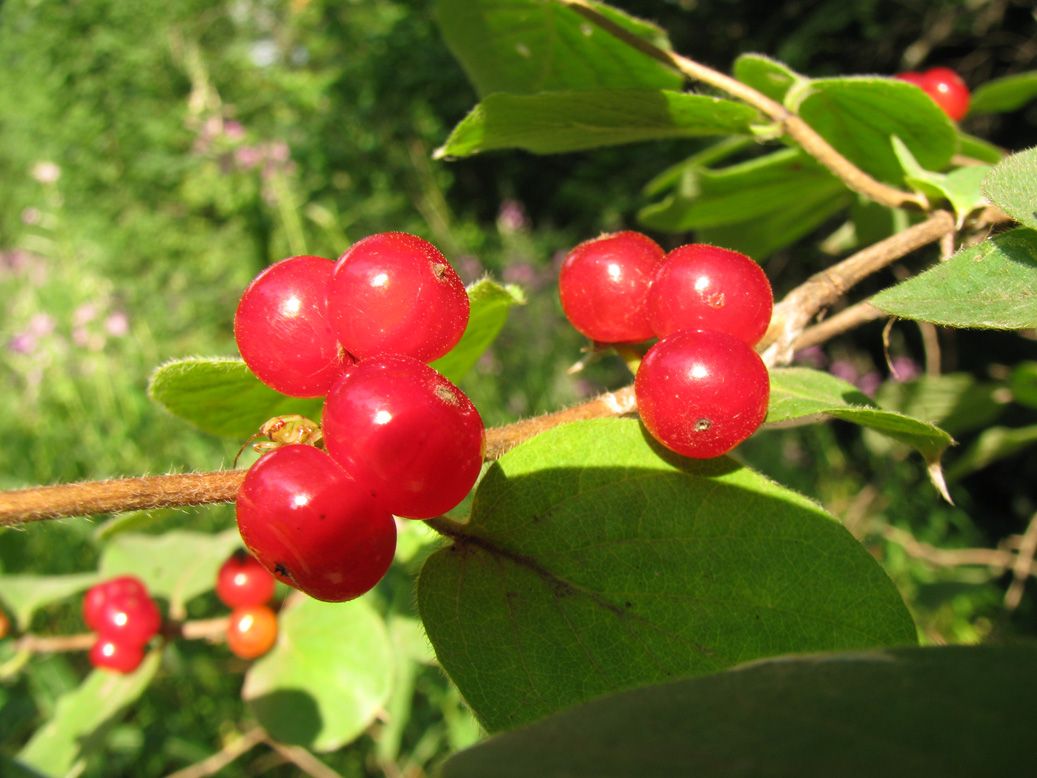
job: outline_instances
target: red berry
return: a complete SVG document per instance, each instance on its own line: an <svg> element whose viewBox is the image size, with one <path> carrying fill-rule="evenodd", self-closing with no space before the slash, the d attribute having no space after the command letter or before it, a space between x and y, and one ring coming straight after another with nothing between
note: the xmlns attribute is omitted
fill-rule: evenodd
<svg viewBox="0 0 1037 778"><path fill-rule="evenodd" d="M277 617L273 610L264 605L235 608L229 617L226 634L228 646L236 656L246 659L252 659L267 653L273 646L276 641L278 630Z"/></svg>
<svg viewBox="0 0 1037 778"><path fill-rule="evenodd" d="M484 426L477 410L465 394L430 366L407 356L388 355L360 361L334 388L326 400L322 423L326 449L384 509L403 518L430 519L456 506L473 487L481 468L485 443Z"/></svg>
<svg viewBox="0 0 1037 778"><path fill-rule="evenodd" d="M643 341L653 336L647 313L646 300L653 276L664 255L663 249L647 236L632 230L605 235L583 242L569 252L560 270L559 289L562 307L571 324L580 332L593 340L606 343Z"/></svg>
<svg viewBox="0 0 1037 778"><path fill-rule="evenodd" d="M439 250L429 242L407 233L390 232L372 235L354 244L336 263L328 291L328 314L334 330L343 347L358 359L385 353L401 353L429 362L444 355L456 345L465 331L469 315L469 300L462 281Z"/></svg>
<svg viewBox="0 0 1037 778"><path fill-rule="evenodd" d="M6 637L10 629L10 620L4 611L0 608L0 639Z"/></svg>
<svg viewBox="0 0 1037 778"><path fill-rule="evenodd" d="M106 669L125 674L131 673L138 668L144 658L145 652L142 644L126 643L104 635L100 635L89 651L89 659L92 666L101 669Z"/></svg>
<svg viewBox="0 0 1037 778"><path fill-rule="evenodd" d="M161 615L155 603L147 593L137 593L125 591L119 591L108 595L98 614L96 630L103 636L121 644L143 646L156 635L161 627Z"/></svg>
<svg viewBox="0 0 1037 778"><path fill-rule="evenodd" d="M328 285L334 266L332 260L311 256L295 256L281 261L267 268L252 281L241 298L235 316L235 336L241 356L253 373L264 383L282 393L296 397L322 397L353 361L341 348L329 324L326 303Z"/></svg>
<svg viewBox="0 0 1037 778"><path fill-rule="evenodd" d="M101 616L105 603L112 597L120 598L130 594L140 597L149 596L145 584L137 578L132 576L120 576L100 583L90 588L84 596L83 605L83 613L86 626L93 631L99 631L101 623Z"/></svg>
<svg viewBox="0 0 1037 778"><path fill-rule="evenodd" d="M275 578L254 557L243 551L239 551L225 561L218 572L216 587L216 592L220 600L230 608L265 605L272 599L275 589Z"/></svg>
<svg viewBox="0 0 1037 778"><path fill-rule="evenodd" d="M922 73L910 71L898 74L897 78L916 84L924 90L953 121L958 122L967 115L970 102L970 92L964 80L952 69L945 67L936 67Z"/></svg>
<svg viewBox="0 0 1037 778"><path fill-rule="evenodd" d="M763 361L745 342L729 334L713 330L681 331L662 339L648 351L641 363L635 378L635 392L642 421L653 437L669 449L688 457L709 458L724 454L749 437L761 424L766 416L769 398L769 376Z"/></svg>
<svg viewBox="0 0 1037 778"><path fill-rule="evenodd" d="M743 254L730 250L702 244L693 244L680 247L670 252L657 270L648 297L648 311L654 333L661 338L682 330L713 329L729 333L753 346L761 339L769 324L773 307L773 295L769 281L758 264Z"/></svg>
<svg viewBox="0 0 1037 778"><path fill-rule="evenodd" d="M372 589L388 570L395 552L396 528L393 516L376 504L367 491L324 452L310 445L286 445L263 456L248 470L236 501L237 524L245 545L258 561L279 580L323 601L344 601L353 599Z"/></svg>

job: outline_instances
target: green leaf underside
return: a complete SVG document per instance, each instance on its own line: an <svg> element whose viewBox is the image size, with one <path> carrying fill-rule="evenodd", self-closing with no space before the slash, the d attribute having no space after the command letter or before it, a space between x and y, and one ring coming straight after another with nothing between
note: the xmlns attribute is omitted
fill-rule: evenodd
<svg viewBox="0 0 1037 778"><path fill-rule="evenodd" d="M149 396L173 414L209 434L244 439L257 432L260 425L270 418L288 414L299 414L310 418L319 417L322 402L318 399L303 399L287 397L261 383L241 360L225 358L190 358L169 363L158 368L151 377L148 390Z"/></svg>
<svg viewBox="0 0 1037 778"><path fill-rule="evenodd" d="M666 198L641 210L637 217L648 228L676 232L696 230L698 240L728 247L759 259L807 234L851 202L851 196L842 183L802 152L790 149L776 152L763 157L717 170L702 168L687 168L675 183L674 191Z"/></svg>
<svg viewBox="0 0 1037 778"><path fill-rule="evenodd" d="M946 174L928 171L918 164L911 153L899 138L892 138L894 151L904 170L906 183L921 192L934 201L947 200L951 205L960 221L972 210L984 204L981 185L991 168L986 165L972 165L955 169Z"/></svg>
<svg viewBox="0 0 1037 778"><path fill-rule="evenodd" d="M1037 326L1037 230L1018 228L959 252L948 260L909 280L875 295L870 301L874 306L893 315L903 318L962 328L1005 329L1023 329Z"/></svg>
<svg viewBox="0 0 1037 778"><path fill-rule="evenodd" d="M672 69L632 48L594 25L575 12L558 4L541 0L510 0L507 5L491 0L435 0L436 19L446 42L481 96L497 92L524 94L552 90L616 88L679 88L684 79ZM665 33L659 27L596 3L598 9L623 28L661 48L670 48Z"/></svg>
<svg viewBox="0 0 1037 778"><path fill-rule="evenodd" d="M14 616L19 630L28 630L33 616L38 609L80 593L101 580L96 572L76 574L51 576L39 575L0 575L0 601L7 612Z"/></svg>
<svg viewBox="0 0 1037 778"><path fill-rule="evenodd" d="M983 775L1022 775L1032 771L1032 701L1037 692L1037 647L1029 644L1009 646L945 647L788 657L758 662L715 675L629 691L582 705L517 731L501 734L450 758L441 769L440 778L525 778L529 776L565 776L569 778L642 778L646 776L774 777L837 776L844 778L915 778L922 775L961 778Z"/></svg>
<svg viewBox="0 0 1037 778"><path fill-rule="evenodd" d="M733 74L735 78L778 102L783 102L788 91L793 85L806 80L783 63L764 55L756 54L744 54L736 59L733 68Z"/></svg>
<svg viewBox="0 0 1037 778"><path fill-rule="evenodd" d="M490 730L513 727L590 698L633 686L718 671L739 662L795 650L824 650L914 643L916 632L897 592L873 558L841 526L816 505L726 458L698 461L675 456L648 439L638 421L613 419L571 423L541 434L504 456L490 469L477 491L469 524L455 526L454 543L428 558L418 581L418 607L437 656L477 715Z"/></svg>
<svg viewBox="0 0 1037 778"><path fill-rule="evenodd" d="M999 460L1010 457L1027 448L1037 445L1037 424L1023 427L1011 428L998 426L985 429L963 454L954 461L947 473L949 479L958 479L983 468Z"/></svg>
<svg viewBox="0 0 1037 778"><path fill-rule="evenodd" d="M275 740L324 752L335 750L355 739L370 725L388 698L394 667L394 659L384 623L364 598L345 603L327 603L301 597L294 606L284 609L279 615L279 637L273 650L255 662L246 675L242 693L252 713Z"/></svg>
<svg viewBox="0 0 1037 778"><path fill-rule="evenodd" d="M149 686L160 665L160 652L156 650L148 654L140 667L131 674L125 675L102 670L94 670L77 689L60 696L53 717L36 732L16 757L21 762L50 776L64 776L70 774L77 762L90 752L102 747L106 731L116 723L121 715Z"/></svg>
<svg viewBox="0 0 1037 778"><path fill-rule="evenodd" d="M806 368L775 368L770 371L771 379L771 398L765 423L776 423L816 415L827 415L870 428L914 448L929 462L937 462L944 451L953 441L949 434L928 422L876 407L873 401L851 384L830 374Z"/></svg>
<svg viewBox="0 0 1037 778"><path fill-rule="evenodd" d="M992 169L983 183L983 190L989 198L1007 213L1027 227L1037 228L1037 148L1011 155Z"/></svg>
<svg viewBox="0 0 1037 778"><path fill-rule="evenodd" d="M323 399L303 399L287 397L261 383L241 360L224 358L191 358L166 364L155 371L149 385L149 396L173 414L207 433L244 440L257 432L260 425L274 417L287 414L299 414L319 422ZM486 278L469 286L470 316L468 326L457 347L432 365L455 383L459 382L493 341L503 325L511 306L525 303L519 287L500 285Z"/></svg>
<svg viewBox="0 0 1037 778"><path fill-rule="evenodd" d="M930 422L953 435L990 426L1004 410L1007 401L1003 396L1003 384L996 382L980 382L970 373L947 373L939 375L924 375L906 382L888 381L881 385L875 397L881 407L892 410Z"/></svg>
<svg viewBox="0 0 1037 778"><path fill-rule="evenodd" d="M988 82L978 87L971 96L969 113L973 115L978 114L1015 111L1037 98L1037 71L1029 71L999 78Z"/></svg>
<svg viewBox="0 0 1037 778"><path fill-rule="evenodd" d="M554 92L546 92L533 95L495 94L487 96L452 132L445 145L437 151L437 156L462 157L497 149L516 148L539 154L561 153L629 143L669 138L746 133L757 112L746 105L714 97L661 90L624 89Z"/></svg>
<svg viewBox="0 0 1037 778"><path fill-rule="evenodd" d="M212 589L220 566L242 544L236 527L217 534L175 530L160 535L120 534L105 545L98 569L103 580L121 575L135 575L146 583L151 594L166 599L171 609L180 609L192 598Z"/></svg>
<svg viewBox="0 0 1037 778"><path fill-rule="evenodd" d="M813 80L797 109L800 116L840 152L864 171L881 180L895 182L903 180L900 166L890 141L893 136L900 138L921 166L928 170L940 170L948 163L957 146L955 127L939 107L916 86L895 79L856 77Z"/></svg>

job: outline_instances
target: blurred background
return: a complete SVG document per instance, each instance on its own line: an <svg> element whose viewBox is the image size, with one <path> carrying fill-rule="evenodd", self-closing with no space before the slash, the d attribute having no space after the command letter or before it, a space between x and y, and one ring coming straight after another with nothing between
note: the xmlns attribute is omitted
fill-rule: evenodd
<svg viewBox="0 0 1037 778"><path fill-rule="evenodd" d="M433 3L423 0L171 0L163 2L1 0L0 5L0 320L0 488L126 475L227 467L243 441L216 438L186 426L146 399L148 376L163 361L194 355L236 355L231 324L237 299L258 270L290 254L340 255L355 239L386 230L413 232L440 246L467 283L486 274L525 287L530 303L513 313L500 339L463 384L490 426L556 408L630 381L621 362L607 357L570 376L585 344L560 314L555 279L560 260L571 246L608 229L635 228L646 182L699 148L692 142L652 143L555 158L503 152L458 162L433 161L431 154L478 99L437 32ZM955 507L940 502L918 457L838 422L759 434L739 451L752 466L818 500L868 543L907 597L926 642L972 642L1037 633L1032 595L998 565L997 548L1016 544L1037 508L1035 497L1037 412L1015 364L1037 358L1033 333L942 333L939 365L918 326L896 326L887 364L879 321L801 356L804 362L832 371L886 402L942 423L963 444L948 456ZM620 0L615 4L666 28L677 50L724 71L741 52L766 52L811 77L951 66L974 87L992 78L1033 69L1037 51L1032 3L1001 0L736 2L723 0ZM202 647L182 649L186 671L149 689L133 719L113 734L112 760L101 774L161 775L205 756L219 744L213 724L240 716L239 679ZM429 668L398 754L387 762L374 734L326 760L346 775L421 774L425 764L474 735L471 723L437 669ZM94 569L100 541L95 523L77 519L0 532L0 571L56 574ZM83 657L54 655L0 689L0 753L13 754L87 668ZM839 224L833 222L801 243L763 259L778 296L832 260L818 246ZM1037 144L1037 104L1012 115L966 121L964 128L1007 149ZM160 516L146 530L226 528L234 521L227 506ZM1021 432L992 459L953 464L990 425ZM77 629L75 612L58 609L40 616L40 632ZM667 248L691 241L695 236L652 234ZM272 763L268 775L295 774Z"/></svg>

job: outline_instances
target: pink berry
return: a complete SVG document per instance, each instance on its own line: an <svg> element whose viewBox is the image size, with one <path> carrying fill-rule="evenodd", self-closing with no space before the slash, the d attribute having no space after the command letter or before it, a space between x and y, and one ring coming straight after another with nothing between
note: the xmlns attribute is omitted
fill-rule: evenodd
<svg viewBox="0 0 1037 778"><path fill-rule="evenodd" d="M743 254L730 250L702 244L689 244L671 251L657 270L648 297L648 311L653 330L659 338L682 330L713 329L729 333L753 346L761 339L769 324L773 307L773 295L769 281L758 264Z"/></svg>
<svg viewBox="0 0 1037 778"><path fill-rule="evenodd" d="M90 664L96 668L110 670L124 674L130 673L137 669L144 659L145 654L144 647L140 644L121 642L117 639L100 635L89 651Z"/></svg>
<svg viewBox="0 0 1037 778"><path fill-rule="evenodd" d="M359 362L334 388L326 400L322 423L326 449L387 511L404 518L423 519L433 518L456 506L468 493L479 476L485 445L483 424L477 410L465 394L430 366L408 356L385 355Z"/></svg>
<svg viewBox="0 0 1037 778"><path fill-rule="evenodd" d="M240 300L235 317L235 336L241 356L252 372L264 383L282 393L295 397L322 397L354 360L339 346L328 320L326 302L328 285L334 266L332 260L311 256L294 256L271 265L252 281Z"/></svg>
<svg viewBox="0 0 1037 778"><path fill-rule="evenodd" d="M358 359L389 353L400 353L429 363L450 351L462 337L468 322L469 302L463 283L439 250L429 242L407 233L390 232L372 235L354 244L336 263L329 287L327 308L332 326L342 346Z"/></svg>
<svg viewBox="0 0 1037 778"><path fill-rule="evenodd" d="M340 602L353 599L372 589L388 570L396 550L396 525L390 513L378 506L365 489L324 452L310 445L287 445L262 456L248 471L236 500L236 518L241 537L251 553L275 578L320 600Z"/></svg>
<svg viewBox="0 0 1037 778"><path fill-rule="evenodd" d="M559 289L562 307L571 324L580 332L592 340L605 343L634 342L645 340L653 336L647 312L647 295L654 273L664 257L664 250L647 236L632 230L605 235L583 242L569 252L560 270Z"/></svg>
<svg viewBox="0 0 1037 778"><path fill-rule="evenodd" d="M769 376L763 361L745 342L729 334L714 330L687 330L667 336L650 348L641 363L635 378L635 392L642 421L653 437L669 449L688 457L711 458L726 453L750 436L766 418L769 399Z"/></svg>

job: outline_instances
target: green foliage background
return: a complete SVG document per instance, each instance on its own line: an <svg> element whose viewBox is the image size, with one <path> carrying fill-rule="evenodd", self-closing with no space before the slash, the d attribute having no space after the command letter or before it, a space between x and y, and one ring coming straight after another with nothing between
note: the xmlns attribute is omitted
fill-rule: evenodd
<svg viewBox="0 0 1037 778"><path fill-rule="evenodd" d="M477 97L438 33L431 3L418 0L123 3L107 0L60 3L8 0L0 4L0 212L0 383L8 402L0 420L0 488L109 476L216 468L230 462L241 443L189 429L146 399L145 386L154 367L176 357L235 354L231 321L239 293L260 268L289 254L339 255L357 238L382 230L414 231L441 246L468 282L487 274L526 287L529 299L463 385L491 425L557 407L626 381L621 364L603 359L576 377L565 374L584 344L562 321L553 284L559 253L602 230L634 226L645 182L698 149L697 141L677 140L547 158L508 151L450 163L430 157ZM739 452L759 470L821 502L866 542L905 594L927 642L961 642L1037 633L1032 597L1009 620L1001 612L1004 582L987 568L939 568L917 561L887 538L900 529L941 548L989 546L1022 529L1037 503L1020 485L1035 482L1037 463L1022 450L952 484L956 507L941 504L926 484L922 461L876 437L836 423L759 434ZM1028 68L1033 55L1033 22L1024 4L905 4L880 0L767 3L630 1L617 4L666 28L676 49L726 71L738 53L763 51L812 76L894 72L936 63L954 66L973 84ZM107 762L88 765L86 775L162 775L218 750L225 727L243 717L238 663L210 646L187 641L168 650L159 679L109 738ZM380 774L380 764L422 767L474 738L477 731L438 669L428 666L416 677L414 703L405 724L378 727L356 745L325 757L344 774ZM1011 334L957 332L944 367L968 385L969 408L937 419L969 452L987 424L1021 430L1037 423L1033 402L1005 402L1004 387L1027 381L1005 366L1034 357L1033 341ZM34 658L32 668L0 687L0 755L12 755L85 674L85 657L57 655ZM71 573L96 569L103 525L72 520L0 532L0 573ZM953 379L890 382L878 324L829 345L817 358L846 375L882 382L878 397L905 411L924 393L940 392ZM1037 142L1037 107L1006 116L971 120L968 130L1010 149ZM779 296L828 261L809 240L771 256L766 265ZM147 532L232 526L230 509L211 509L155 515ZM80 629L71 603L36 614L33 630L56 634ZM411 590L409 566L380 586L373 600L385 611ZM894 331L893 352L917 366L922 339L903 325ZM212 614L214 600L204 596L187 604L190 615ZM688 235L653 233L666 246L686 242Z"/></svg>

